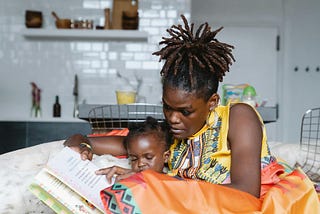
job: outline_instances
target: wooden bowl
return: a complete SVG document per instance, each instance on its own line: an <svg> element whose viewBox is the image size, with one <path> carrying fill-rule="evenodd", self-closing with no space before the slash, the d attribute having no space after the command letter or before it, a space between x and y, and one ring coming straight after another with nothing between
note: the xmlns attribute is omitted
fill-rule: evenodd
<svg viewBox="0 0 320 214"><path fill-rule="evenodd" d="M38 28L42 27L42 12L40 11L33 11L27 10L25 14L25 23L26 27L31 28Z"/></svg>
<svg viewBox="0 0 320 214"><path fill-rule="evenodd" d="M134 30L138 29L139 21L139 15L138 11L123 11L122 14L122 29L129 29Z"/></svg>
<svg viewBox="0 0 320 214"><path fill-rule="evenodd" d="M57 28L60 29L70 29L71 27L71 19L59 19L58 21L57 19L55 23Z"/></svg>

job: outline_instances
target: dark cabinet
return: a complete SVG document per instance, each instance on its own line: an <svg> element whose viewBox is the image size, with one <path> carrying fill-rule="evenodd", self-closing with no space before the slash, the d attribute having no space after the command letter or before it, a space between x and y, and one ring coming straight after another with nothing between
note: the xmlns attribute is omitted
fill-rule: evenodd
<svg viewBox="0 0 320 214"><path fill-rule="evenodd" d="M57 140L61 140L65 139L74 134L78 133L85 134L91 134L91 128L89 122L38 122L22 121L16 122L6 121L2 121L0 124L0 134L2 138L0 145L0 154L31 146L37 145L43 143Z"/></svg>

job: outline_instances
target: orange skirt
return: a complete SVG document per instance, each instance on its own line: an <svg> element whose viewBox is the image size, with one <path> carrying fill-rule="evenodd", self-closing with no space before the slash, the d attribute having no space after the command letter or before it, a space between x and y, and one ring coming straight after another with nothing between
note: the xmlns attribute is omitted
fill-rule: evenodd
<svg viewBox="0 0 320 214"><path fill-rule="evenodd" d="M283 177L275 184L265 187L266 193L259 199L245 192L223 186L200 181L179 179L147 170L136 174L109 187L101 191L101 198L105 207L106 213L141 213L145 214L154 213L221 213L225 214L238 213L301 213L316 214L320 213L320 204L312 183L300 170L296 170L292 173Z"/></svg>

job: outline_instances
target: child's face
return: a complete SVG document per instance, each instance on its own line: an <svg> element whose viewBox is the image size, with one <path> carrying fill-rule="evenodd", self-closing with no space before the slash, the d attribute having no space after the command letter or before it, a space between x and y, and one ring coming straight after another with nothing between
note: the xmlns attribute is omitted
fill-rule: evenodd
<svg viewBox="0 0 320 214"><path fill-rule="evenodd" d="M168 160L169 156L169 151L165 151L165 142L159 142L159 138L151 134L143 136L138 136L132 139L131 140L128 146L128 154L131 161L133 171L137 172L149 169L156 171L161 173L163 169L164 165Z"/></svg>

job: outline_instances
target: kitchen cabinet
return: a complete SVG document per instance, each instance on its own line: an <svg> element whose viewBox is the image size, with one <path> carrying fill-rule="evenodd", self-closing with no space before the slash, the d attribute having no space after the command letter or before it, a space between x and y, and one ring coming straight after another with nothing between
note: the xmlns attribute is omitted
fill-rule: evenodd
<svg viewBox="0 0 320 214"><path fill-rule="evenodd" d="M36 145L47 142L66 139L72 135L78 133L86 135L91 133L91 127L88 122L79 120L78 122L52 121L0 121L0 134L2 138L0 145L0 154Z"/></svg>
<svg viewBox="0 0 320 214"><path fill-rule="evenodd" d="M76 39L87 40L91 40L124 41L130 41L147 42L148 38L148 33L143 31L135 30L101 30L79 29L57 29L51 28L53 29L26 29L22 30L22 34L25 38L32 39L59 39L68 40L66 39L72 40Z"/></svg>

